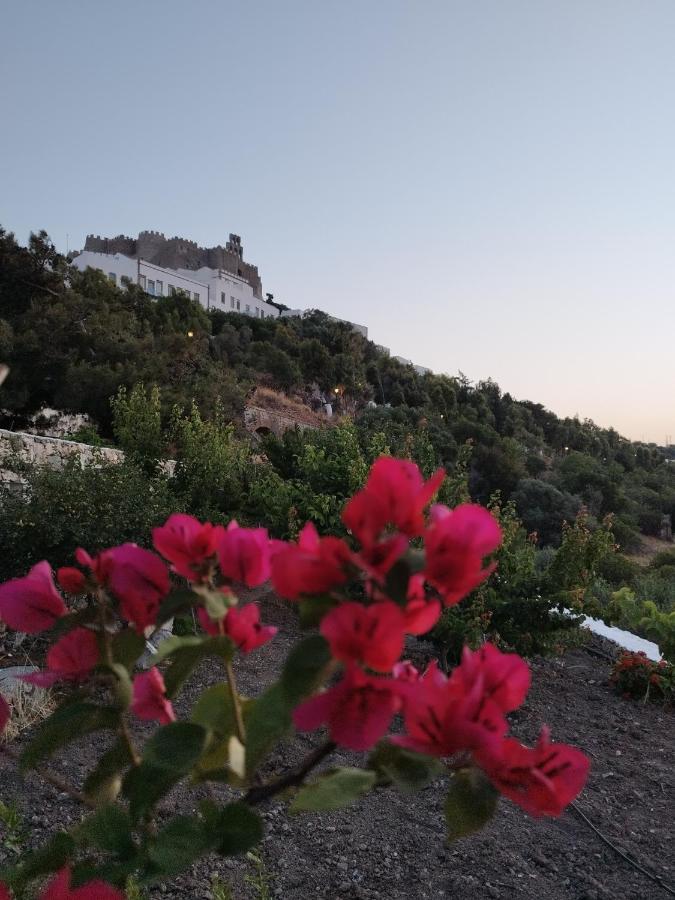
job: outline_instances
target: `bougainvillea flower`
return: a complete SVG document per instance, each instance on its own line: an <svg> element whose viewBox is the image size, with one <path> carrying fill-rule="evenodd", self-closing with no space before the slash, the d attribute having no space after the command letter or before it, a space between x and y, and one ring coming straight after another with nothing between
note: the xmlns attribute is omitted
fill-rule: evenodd
<svg viewBox="0 0 675 900"><path fill-rule="evenodd" d="M125 894L121 891L100 880L93 880L77 888L71 888L71 869L67 867L58 872L55 878L51 880L39 896L39 900L125 900Z"/></svg>
<svg viewBox="0 0 675 900"><path fill-rule="evenodd" d="M85 592L86 586L86 577L79 569L72 567L62 567L57 570L56 577L58 583L61 589L67 593L74 595L79 595Z"/></svg>
<svg viewBox="0 0 675 900"><path fill-rule="evenodd" d="M343 747L357 751L363 751L372 747L387 731L394 715L401 707L400 687L394 680L368 675L356 666L349 666L341 681L324 692L304 702L294 710L293 719L297 729L304 731L311 731L325 724L328 728L331 740Z"/></svg>
<svg viewBox="0 0 675 900"><path fill-rule="evenodd" d="M372 466L365 486L347 504L343 513L343 522L365 547L373 546L388 524L409 537L421 535L424 528L424 510L440 486L445 476L444 470L440 469L425 483L417 464L406 460L398 460L391 457L380 457Z"/></svg>
<svg viewBox="0 0 675 900"><path fill-rule="evenodd" d="M0 617L11 629L32 634L38 633L53 626L57 619L67 614L67 609L54 584L51 567L47 561L41 561L31 568L25 577L13 579L0 585Z"/></svg>
<svg viewBox="0 0 675 900"><path fill-rule="evenodd" d="M483 558L496 550L501 541L501 530L496 520L488 510L476 504L463 504L451 510L441 505L433 506L431 513L431 523L425 534L426 561L424 575L425 579L440 591L446 606L455 604L479 585L494 571L495 564L483 566Z"/></svg>
<svg viewBox="0 0 675 900"><path fill-rule="evenodd" d="M135 675L133 682L133 698L131 707L132 711L139 719L156 721L163 725L175 721L176 717L171 702L166 696L166 690L164 680L159 670L154 667L145 672Z"/></svg>
<svg viewBox="0 0 675 900"><path fill-rule="evenodd" d="M354 557L355 563L365 572L367 576L382 584L393 566L409 547L409 539L402 534L397 534L364 547L361 552Z"/></svg>
<svg viewBox="0 0 675 900"><path fill-rule="evenodd" d="M89 568L100 585L108 588L120 602L120 615L134 626L141 635L148 626L155 624L160 604L169 591L170 584L168 570L160 558L153 553L132 543L127 543L104 551L93 559L82 547L76 551L76 558L80 564Z"/></svg>
<svg viewBox="0 0 675 900"><path fill-rule="evenodd" d="M199 608L198 613L200 623L206 632L214 635L223 634L230 638L235 645L244 653L248 653L268 642L279 631L276 627L263 625L260 621L260 612L257 603L249 603L241 608L231 607L221 621L213 621L204 608Z"/></svg>
<svg viewBox="0 0 675 900"><path fill-rule="evenodd" d="M521 706L529 690L531 682L531 673L528 665L521 657L514 653L503 653L491 643L484 643L478 650L472 651L466 646L463 651L461 664L454 669L451 678L461 680L467 688L480 676L482 677L484 696L490 699L505 713L511 712Z"/></svg>
<svg viewBox="0 0 675 900"><path fill-rule="evenodd" d="M407 691L404 716L406 735L391 738L392 742L427 755L448 757L462 751L490 753L497 751L507 730L507 724L501 710L490 698L485 696L483 677L479 674L472 685L466 685L459 679L447 678L434 666L430 666L414 687L414 691Z"/></svg>
<svg viewBox="0 0 675 900"><path fill-rule="evenodd" d="M579 750L568 745L551 743L549 729L543 726L537 746L529 749L510 737L504 741L497 761L486 767L486 773L500 791L533 816L558 816L579 794L586 781L590 765L589 758Z"/></svg>
<svg viewBox="0 0 675 900"><path fill-rule="evenodd" d="M11 712L10 706L4 696L0 693L0 734L3 732L10 718Z"/></svg>
<svg viewBox="0 0 675 900"><path fill-rule="evenodd" d="M263 528L250 529L239 527L236 521L232 521L218 539L218 556L221 572L226 579L243 583L250 588L258 586L270 578L270 543L267 530Z"/></svg>
<svg viewBox="0 0 675 900"><path fill-rule="evenodd" d="M394 602L386 601L367 606L355 602L344 602L333 609L321 620L320 633L328 640L333 658L346 663L361 663L378 672L389 672L400 657L403 648L405 633L405 620L402 610Z"/></svg>
<svg viewBox="0 0 675 900"><path fill-rule="evenodd" d="M63 636L48 650L46 658L47 670L42 672L21 676L22 680L43 687L49 687L59 680L77 681L85 679L98 663L100 657L98 641L95 633L86 628L76 628Z"/></svg>
<svg viewBox="0 0 675 900"><path fill-rule="evenodd" d="M208 571L208 562L215 555L218 542L224 532L223 526L215 526L210 523L202 523L190 515L176 513L171 515L163 526L153 529L153 545L162 556L171 563L173 571L190 581L201 581Z"/></svg>
<svg viewBox="0 0 675 900"><path fill-rule="evenodd" d="M5 884L0 882L0 900L11 900L11 896L9 890Z"/></svg>
<svg viewBox="0 0 675 900"><path fill-rule="evenodd" d="M393 667L392 674L396 680L406 683L416 683L420 678L420 673L411 661L408 660L404 660L396 663Z"/></svg>
<svg viewBox="0 0 675 900"><path fill-rule="evenodd" d="M279 542L272 558L272 579L275 590L286 599L295 600L302 595L320 594L346 582L348 578L348 567L353 561L352 553L343 541L334 537L319 538L315 526L309 521L300 532L297 544Z"/></svg>

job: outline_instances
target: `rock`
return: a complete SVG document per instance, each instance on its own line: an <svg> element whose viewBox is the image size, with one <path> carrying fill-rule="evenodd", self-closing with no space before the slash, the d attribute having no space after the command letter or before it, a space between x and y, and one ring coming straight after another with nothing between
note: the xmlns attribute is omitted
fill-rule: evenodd
<svg viewBox="0 0 675 900"><path fill-rule="evenodd" d="M40 670L35 666L13 666L4 669L0 669L0 691L6 698L10 698L18 693L22 689L31 693L36 693L43 692L44 689L27 683L20 680L19 676L32 674Z"/></svg>

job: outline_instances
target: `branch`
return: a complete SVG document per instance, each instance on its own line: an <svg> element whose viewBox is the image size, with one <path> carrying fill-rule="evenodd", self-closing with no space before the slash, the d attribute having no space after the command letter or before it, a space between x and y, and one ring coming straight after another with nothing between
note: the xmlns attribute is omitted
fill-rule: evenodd
<svg viewBox="0 0 675 900"><path fill-rule="evenodd" d="M40 766L34 766L33 771L41 777L46 782L81 803L91 808L96 808L96 804L85 795L68 782L62 779L50 771ZM4 745L0 744L0 751L19 766L19 755L8 747Z"/></svg>
<svg viewBox="0 0 675 900"><path fill-rule="evenodd" d="M242 800L248 804L254 806L272 797L288 788L300 785L312 769L335 750L336 744L331 741L327 741L312 752L299 767L290 771L276 780L263 785L250 788Z"/></svg>

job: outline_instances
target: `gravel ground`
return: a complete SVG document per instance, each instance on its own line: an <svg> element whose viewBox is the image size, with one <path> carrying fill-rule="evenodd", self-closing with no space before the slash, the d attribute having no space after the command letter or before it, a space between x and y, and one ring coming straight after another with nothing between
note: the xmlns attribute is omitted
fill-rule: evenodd
<svg viewBox="0 0 675 900"><path fill-rule="evenodd" d="M556 820L535 820L504 800L491 824L482 832L448 846L444 839L441 781L414 795L403 795L392 789L378 789L346 812L288 817L284 803L274 801L263 809L267 832L256 860L211 858L198 862L190 872L148 892L149 898L222 898L211 888L214 876L229 884L234 900L329 898L378 898L385 900L437 898L521 898L525 900L648 900L668 897L667 892L608 847L572 809ZM511 717L513 734L532 743L543 721L551 726L554 739L577 744L592 757L590 780L576 805L615 846L675 890L673 748L675 741L672 712L656 705L621 700L606 684L614 645L592 636L587 644L558 657L532 660L533 687L525 705ZM29 844L40 845L54 827L76 822L81 814L77 804L32 776L20 778L4 758L0 758L0 798L16 802L31 830ZM280 663L298 635L294 615L274 596L258 592L265 621L278 625L280 630L273 643L241 660L237 667L241 691L254 696L277 675ZM95 759L93 740L76 744L54 762L55 771L79 784ZM278 771L295 765L320 739L302 734L281 747L269 763ZM217 680L220 672L206 665L195 673L176 706L186 712L204 687ZM177 789L171 796L171 806L191 809L204 790ZM359 756L345 752L332 756L330 764L359 764ZM417 641L417 654L431 653L431 647ZM218 785L213 791L225 800L231 793ZM7 855L0 836L0 857Z"/></svg>

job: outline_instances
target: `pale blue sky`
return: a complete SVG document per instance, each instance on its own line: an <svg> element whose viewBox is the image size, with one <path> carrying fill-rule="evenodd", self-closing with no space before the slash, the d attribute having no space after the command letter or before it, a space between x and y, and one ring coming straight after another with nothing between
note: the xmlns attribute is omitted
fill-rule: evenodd
<svg viewBox="0 0 675 900"><path fill-rule="evenodd" d="M246 258L260 266L264 287L293 307L315 307L368 325L372 339L437 371L464 372L472 379L492 377L516 396L542 402L558 413L587 416L636 438L660 441L675 433L673 358L675 323L675 3L670 0L508 0L290 0L86 2L21 0L0 11L0 222L25 241L31 229L47 228L60 249L81 247L87 231L109 236L152 228L210 245L224 242L231 230L242 235Z"/></svg>

